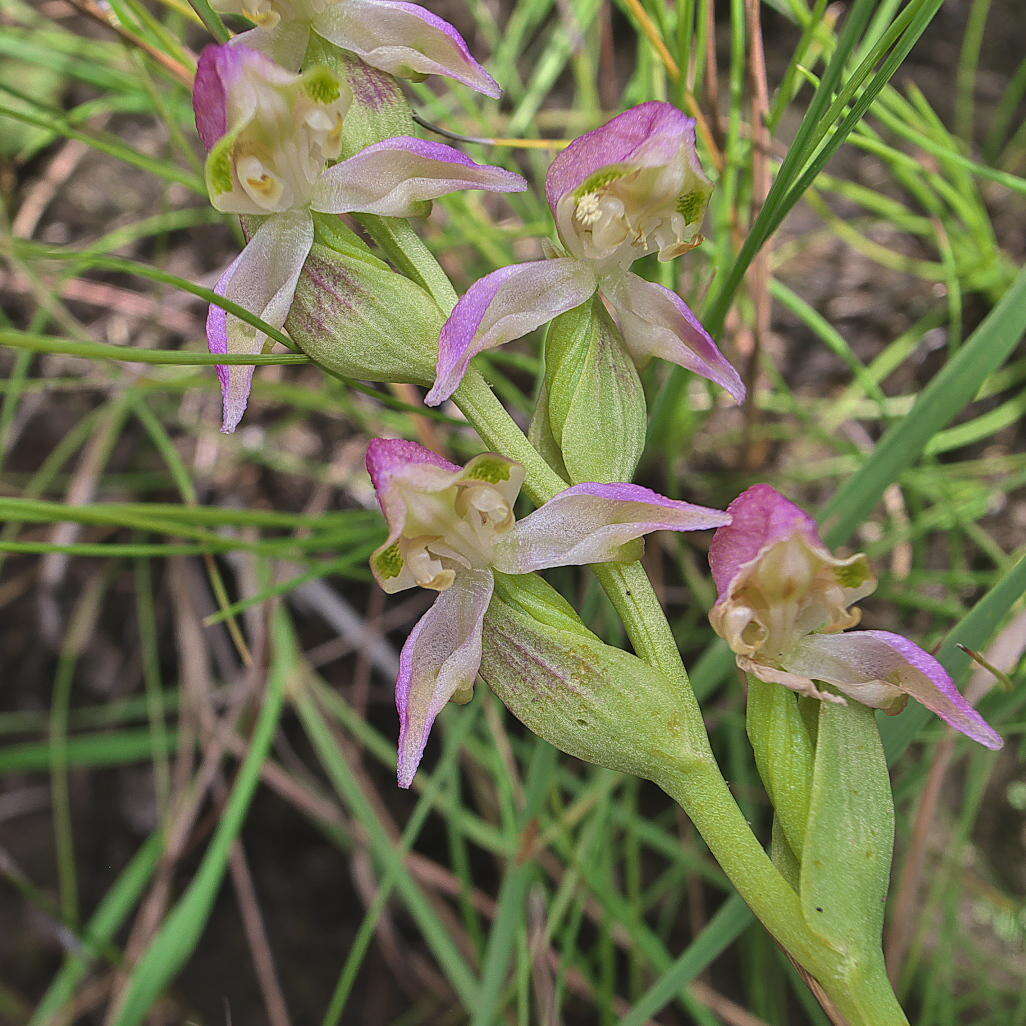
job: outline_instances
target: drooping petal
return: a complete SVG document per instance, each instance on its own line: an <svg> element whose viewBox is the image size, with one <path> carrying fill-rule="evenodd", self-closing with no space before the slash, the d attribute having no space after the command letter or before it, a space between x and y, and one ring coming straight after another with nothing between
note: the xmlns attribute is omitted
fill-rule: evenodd
<svg viewBox="0 0 1026 1026"><path fill-rule="evenodd" d="M602 289L609 300L625 341L637 361L656 357L681 366L720 385L740 404L745 400L746 390L739 374L724 356L691 310L677 294L661 285L647 281L632 273L628 272Z"/></svg>
<svg viewBox="0 0 1026 1026"><path fill-rule="evenodd" d="M502 91L495 81L472 56L465 41L452 25L423 7L398 0L346 0L324 10L313 22L314 31L341 48L354 53L368 64L399 77L441 75L457 80L486 95L498 98Z"/></svg>
<svg viewBox="0 0 1026 1026"><path fill-rule="evenodd" d="M310 27L308 23L301 21L280 21L273 25L260 26L234 36L229 42L232 47L243 46L262 53L287 70L297 72L300 68L308 46Z"/></svg>
<svg viewBox="0 0 1026 1026"><path fill-rule="evenodd" d="M628 542L658 530L686 531L716 528L729 523L729 516L722 511L670 499L639 485L585 483L568 488L519 522L496 543L494 567L505 573L521 574L556 566L589 564L617 559L619 549Z"/></svg>
<svg viewBox="0 0 1026 1026"><path fill-rule="evenodd" d="M670 104L659 101L649 101L627 110L604 125L578 138L553 160L546 178L546 196L554 213L561 197L585 184L589 179L613 165L629 166L632 170L669 164L681 149L682 139L694 148L695 121Z"/></svg>
<svg viewBox="0 0 1026 1026"><path fill-rule="evenodd" d="M854 631L841 634L814 634L804 639L798 647L783 660L785 669L793 673L832 684L856 700L877 707L888 707L900 693L910 695L954 728L986 747L995 750L1003 746L1002 739L964 698L939 662L905 637L885 631ZM881 691L885 687L891 694Z"/></svg>
<svg viewBox="0 0 1026 1026"><path fill-rule="evenodd" d="M218 282L214 291L255 314L273 327L280 328L286 320L302 268L313 242L313 223L308 211L295 211L271 216L257 230L247 245ZM212 303L208 313L207 332L209 351L215 354L259 354L268 338L264 333ZM217 370L221 384L224 407L222 431L233 432L246 408L254 370L253 366L218 365Z"/></svg>
<svg viewBox="0 0 1026 1026"><path fill-rule="evenodd" d="M478 189L496 192L517 192L526 190L528 184L520 175L494 166L478 164L451 146L407 136L398 136L367 147L352 157L333 166L321 176L312 201L313 209L330 213L362 212L394 217L409 217L416 213L418 204L463 189Z"/></svg>
<svg viewBox="0 0 1026 1026"><path fill-rule="evenodd" d="M433 722L449 700L460 693L469 693L480 666L482 651L482 621L493 591L493 576L488 570L466 570L458 575L451 587L442 592L414 627L402 649L399 674L396 685L396 702L400 723L398 746L398 783L403 789L410 786L422 757Z"/></svg>
<svg viewBox="0 0 1026 1026"><path fill-rule="evenodd" d="M720 529L714 534L709 550L709 563L720 597L724 597L741 568L756 558L763 551L775 543L796 533L803 533L817 546L824 547L815 520L798 506L768 484L760 483L749 488L732 501L726 508L732 519L729 525Z"/></svg>
<svg viewBox="0 0 1026 1026"><path fill-rule="evenodd" d="M571 258L558 258L512 265L493 272L476 282L458 302L440 334L437 380L424 401L429 405L437 406L453 394L466 372L472 358L479 353L518 338L547 323L561 313L579 306L593 295L597 287L597 278L587 266Z"/></svg>

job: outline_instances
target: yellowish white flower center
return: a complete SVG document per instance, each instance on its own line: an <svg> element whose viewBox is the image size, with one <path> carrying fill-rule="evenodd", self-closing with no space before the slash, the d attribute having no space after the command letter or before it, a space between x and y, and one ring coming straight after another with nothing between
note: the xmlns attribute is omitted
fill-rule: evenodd
<svg viewBox="0 0 1026 1026"><path fill-rule="evenodd" d="M577 191L560 199L557 217L564 240L574 255L603 264L624 266L649 253L658 252L661 259L669 259L696 245L709 187L690 165L682 161L679 165L597 173Z"/></svg>
<svg viewBox="0 0 1026 1026"><path fill-rule="evenodd" d="M406 524L397 545L406 565L420 586L439 591L449 588L460 568L485 569L492 565L495 540L513 526L514 520L511 503L497 486L482 480L462 480L441 492L422 492L404 488Z"/></svg>
<svg viewBox="0 0 1026 1026"><path fill-rule="evenodd" d="M351 97L328 72L321 77L295 75L255 63L238 83L234 84L229 99L230 114L242 125L225 145L231 147L226 156L231 168L221 189L212 190L212 201L221 209L246 213L267 213L282 212L307 205L327 162L340 157L344 119ZM246 202L256 205L257 211L248 208Z"/></svg>

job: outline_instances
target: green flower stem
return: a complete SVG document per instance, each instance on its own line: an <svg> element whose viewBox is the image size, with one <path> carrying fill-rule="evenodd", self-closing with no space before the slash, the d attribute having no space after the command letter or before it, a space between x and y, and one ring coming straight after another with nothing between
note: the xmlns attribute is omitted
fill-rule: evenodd
<svg viewBox="0 0 1026 1026"><path fill-rule="evenodd" d="M604 564L593 569L621 619L637 655L678 685L688 749L686 758L670 768L660 785L686 812L744 900L783 947L815 977L849 1026L908 1026L881 965L868 972L845 961L842 955L818 938L806 924L797 894L774 866L739 809L713 756L701 711L664 612L642 564ZM453 399L487 445L526 467L525 492L539 506L567 487L567 483L550 468L476 370L471 367ZM386 253L429 291L442 310L450 311L456 295L435 258L407 226L373 224L363 223Z"/></svg>
<svg viewBox="0 0 1026 1026"><path fill-rule="evenodd" d="M855 965L817 936L806 924L797 894L784 880L752 832L715 763L702 761L684 763L656 782L681 806L698 830L737 891L778 942L815 978L848 1026L908 1026L908 1022L892 990L881 960L878 966Z"/></svg>

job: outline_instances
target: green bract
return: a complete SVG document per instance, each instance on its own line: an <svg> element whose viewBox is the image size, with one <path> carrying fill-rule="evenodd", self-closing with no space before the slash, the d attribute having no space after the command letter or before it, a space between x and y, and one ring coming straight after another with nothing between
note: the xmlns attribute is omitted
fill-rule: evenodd
<svg viewBox="0 0 1026 1026"><path fill-rule="evenodd" d="M565 472L571 482L595 481L607 483L632 480L645 445L646 403L638 373L615 325L597 298L593 300L556 318L550 325L545 339L545 376L531 431L532 437L558 469Z"/></svg>
<svg viewBox="0 0 1026 1026"><path fill-rule="evenodd" d="M428 384L432 380L439 332L444 318L438 307L423 290L370 254L354 234L348 243L340 233L334 239L337 248L319 244L314 245L298 284L286 329L306 355L329 370L347 377L370 381Z"/></svg>

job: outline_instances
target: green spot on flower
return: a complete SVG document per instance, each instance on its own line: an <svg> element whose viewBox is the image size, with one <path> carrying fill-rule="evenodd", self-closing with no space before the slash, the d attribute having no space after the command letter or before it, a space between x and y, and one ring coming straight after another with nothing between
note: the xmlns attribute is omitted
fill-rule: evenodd
<svg viewBox="0 0 1026 1026"><path fill-rule="evenodd" d="M706 196L703 192L695 190L678 196L675 209L684 217L686 225L694 224L701 220L706 204Z"/></svg>
<svg viewBox="0 0 1026 1026"><path fill-rule="evenodd" d="M374 568L381 578L388 579L397 577L402 572L404 561L397 541L374 557Z"/></svg>
<svg viewBox="0 0 1026 1026"><path fill-rule="evenodd" d="M208 158L206 168L208 187L214 195L230 192L233 187L233 181L231 151L231 141L225 136L211 151Z"/></svg>
<svg viewBox="0 0 1026 1026"><path fill-rule="evenodd" d="M596 172L587 178L574 192L574 196L578 199L584 196L598 191L610 184L626 176L629 172L624 168L609 167Z"/></svg>
<svg viewBox="0 0 1026 1026"><path fill-rule="evenodd" d="M463 480L475 480L495 484L509 479L511 467L509 463L497 458L484 457L474 462L472 466L468 467Z"/></svg>
<svg viewBox="0 0 1026 1026"><path fill-rule="evenodd" d="M869 570L863 558L852 564L836 567L835 572L836 579L841 586L847 588L856 588L865 582L869 576Z"/></svg>
<svg viewBox="0 0 1026 1026"><path fill-rule="evenodd" d="M341 93L340 83L336 76L327 68L320 66L313 69L303 77L303 88L307 95L316 103L326 105L337 101Z"/></svg>

